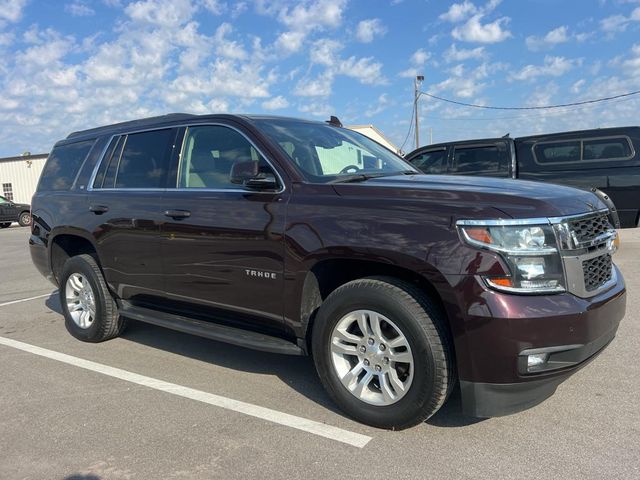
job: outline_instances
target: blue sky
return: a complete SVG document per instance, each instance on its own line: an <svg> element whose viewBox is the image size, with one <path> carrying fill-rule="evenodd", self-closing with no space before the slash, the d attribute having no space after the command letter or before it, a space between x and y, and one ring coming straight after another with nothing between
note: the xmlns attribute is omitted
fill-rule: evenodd
<svg viewBox="0 0 640 480"><path fill-rule="evenodd" d="M169 112L207 113L211 112L266 113L324 120L334 113L346 124L374 124L397 145L402 145L410 126L414 75L426 75L422 90L447 98L472 103L503 106L529 106L573 102L640 90L640 0L465 0L456 2L419 0L329 0L293 2L281 0L230 1L216 0L51 0L0 0L0 156L48 151L53 143L73 130ZM421 143L427 143L431 128L434 142L510 134L514 136L571 129L640 124L640 95L621 100L574 109L538 112L485 111L451 105L425 97L420 99ZM414 148L411 136L403 148L406 152Z"/></svg>

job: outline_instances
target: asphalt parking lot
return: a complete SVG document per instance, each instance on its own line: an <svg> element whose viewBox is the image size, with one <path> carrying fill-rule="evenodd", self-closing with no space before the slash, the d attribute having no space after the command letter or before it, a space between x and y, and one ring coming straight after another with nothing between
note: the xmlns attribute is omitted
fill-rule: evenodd
<svg viewBox="0 0 640 480"><path fill-rule="evenodd" d="M32 266L27 247L28 228L13 227L0 232L0 479L80 479L341 478L412 478L457 479L510 478L565 479L640 478L640 369L637 357L640 345L640 229L621 231L622 246L615 259L626 277L628 292L627 315L610 347L595 361L561 385L555 395L541 405L517 415L480 421L461 415L459 396L455 394L438 414L421 426L401 432L383 431L357 424L339 413L322 390L310 359L256 352L133 322L121 338L97 345L80 343L66 332L55 290Z"/></svg>

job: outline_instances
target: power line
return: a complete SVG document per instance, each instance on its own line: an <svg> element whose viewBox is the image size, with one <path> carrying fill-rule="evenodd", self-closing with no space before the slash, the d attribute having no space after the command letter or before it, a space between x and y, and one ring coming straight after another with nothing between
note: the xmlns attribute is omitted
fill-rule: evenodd
<svg viewBox="0 0 640 480"><path fill-rule="evenodd" d="M640 94L640 90L635 91L613 96L578 102L543 106L521 107L500 107L474 104L462 102L444 98L424 92L420 92L420 95L424 95L434 99L462 106L484 109L497 110L542 110L577 106L602 102L630 96Z"/></svg>
<svg viewBox="0 0 640 480"><path fill-rule="evenodd" d="M413 122L415 113L416 113L416 108L414 103L414 108L412 108L412 114L411 119L409 123L409 129L405 138L400 148L401 152L402 151L405 145L408 140L412 130L413 126Z"/></svg>

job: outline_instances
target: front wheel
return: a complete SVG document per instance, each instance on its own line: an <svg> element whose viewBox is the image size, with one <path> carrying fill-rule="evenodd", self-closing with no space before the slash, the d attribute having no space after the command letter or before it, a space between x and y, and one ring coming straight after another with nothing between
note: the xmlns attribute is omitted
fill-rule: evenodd
<svg viewBox="0 0 640 480"><path fill-rule="evenodd" d="M330 294L320 308L313 329L312 348L316 369L327 392L343 411L357 420L375 427L391 429L404 429L420 423L430 417L442 406L454 381L453 353L445 326L445 316L432 300L414 285L393 278L376 277L356 280L343 285Z"/></svg>
<svg viewBox="0 0 640 480"><path fill-rule="evenodd" d="M25 227L31 225L32 218L29 212L22 212L18 218L18 222L20 226Z"/></svg>

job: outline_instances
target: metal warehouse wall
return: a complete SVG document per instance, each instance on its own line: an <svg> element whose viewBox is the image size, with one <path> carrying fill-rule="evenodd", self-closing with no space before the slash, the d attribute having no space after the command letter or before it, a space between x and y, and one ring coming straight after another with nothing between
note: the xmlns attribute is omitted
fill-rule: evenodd
<svg viewBox="0 0 640 480"><path fill-rule="evenodd" d="M31 203L31 199L36 190L38 181L46 161L46 157L31 157L25 156L4 160L0 158L0 195L5 196L3 185L10 182L13 194L13 201L20 203Z"/></svg>

